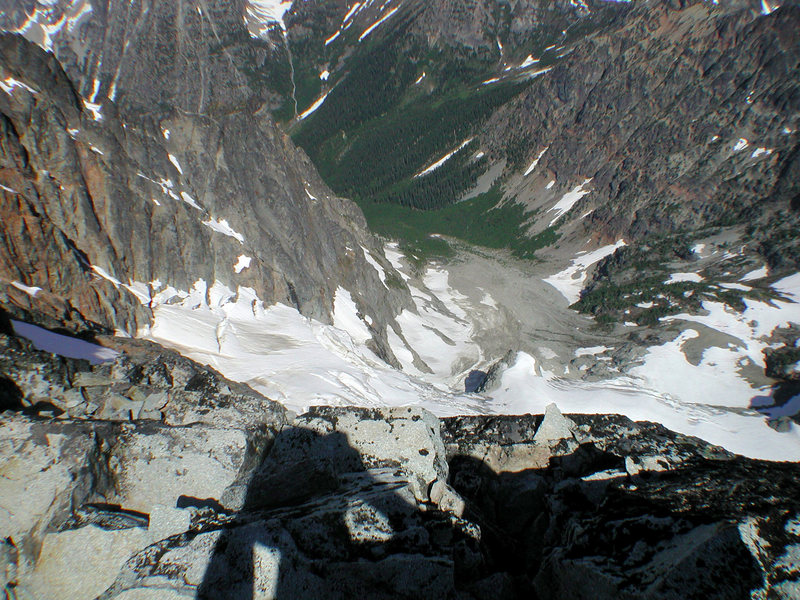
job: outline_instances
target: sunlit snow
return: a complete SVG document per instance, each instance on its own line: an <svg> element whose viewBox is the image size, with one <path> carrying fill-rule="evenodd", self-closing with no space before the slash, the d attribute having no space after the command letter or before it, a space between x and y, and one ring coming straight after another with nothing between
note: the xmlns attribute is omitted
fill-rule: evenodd
<svg viewBox="0 0 800 600"><path fill-rule="evenodd" d="M23 82L20 81L8 75L4 80L0 80L0 89L1 89L8 94L13 94L13 91L17 88L23 89L32 94L36 94L37 91Z"/></svg>
<svg viewBox="0 0 800 600"><path fill-rule="evenodd" d="M236 231L231 227L226 219L219 219L215 220L211 217L206 221L201 222L202 224L217 232L236 239L242 244L244 243L244 236Z"/></svg>
<svg viewBox="0 0 800 600"><path fill-rule="evenodd" d="M388 290L388 286L386 284L386 274L384 269L375 259L367 249L362 246L362 249L366 260L377 272L378 276L383 284Z"/></svg>
<svg viewBox="0 0 800 600"><path fill-rule="evenodd" d="M768 269L766 265L759 268L749 272L742 277L739 281L751 281L764 278L768 276Z"/></svg>
<svg viewBox="0 0 800 600"><path fill-rule="evenodd" d="M32 297L35 297L37 293L43 289L35 286L29 286L20 282L16 281L10 281L11 285L16 288L26 293Z"/></svg>
<svg viewBox="0 0 800 600"><path fill-rule="evenodd" d="M523 177L527 177L534 170L538 164L540 160L549 147L545 147L544 149L539 152L539 153L526 170L523 175Z"/></svg>
<svg viewBox="0 0 800 600"><path fill-rule="evenodd" d="M556 212L555 217L550 221L549 225L552 226L560 217L566 213L584 196L590 193L592 191L584 188L593 180L589 178L569 192L566 193L548 212Z"/></svg>
<svg viewBox="0 0 800 600"><path fill-rule="evenodd" d="M278 304L266 307L250 288L239 287L236 293L217 282L210 288L200 279L188 293L167 286L149 300L155 316L153 327L140 333L221 371L225 376L241 381L298 411L315 404L374 406L420 405L439 415L540 413L552 401L564 412L620 413L634 419L657 421L670 428L750 456L774 460L800 460L800 429L793 424L789 432L780 433L767 426L763 415L750 408L772 411L768 390L753 389L741 375L742 365L754 364L762 369L766 336L776 327L800 320L800 274L773 284L786 299L768 303L744 299L747 308L741 315L720 303L703 302L706 315L677 315L666 318L680 327L677 338L648 350L637 368L614 379L595 382L567 379L545 369L533 356L519 351L484 396L462 393L464 378L471 368L483 368L497 357L484 357L473 336L481 321L480 310L496 310L497 302L487 294L472 300L451 286L447 269L431 264L419 279L409 276L406 260L394 242L384 246L385 257L409 284L415 307L403 311L384 333L403 371L392 369L367 348L373 318L360 312L356 299L347 289L336 289L332 326L302 316L293 308ZM566 270L547 279L571 301L576 300L588 267L624 244L623 240L576 257ZM609 346L599 345L578 348L574 356L587 357L614 351ZM688 345L702 343L699 362L687 359ZM712 329L725 336L722 344L704 342Z"/></svg>
<svg viewBox="0 0 800 600"><path fill-rule="evenodd" d="M473 138L471 136L470 138L461 143L459 146L444 156L414 175L414 178L422 177L432 172L440 167L452 157L471 142Z"/></svg>
<svg viewBox="0 0 800 600"><path fill-rule="evenodd" d="M358 39L359 43L380 25L396 13L400 6L398 6L389 11L389 12L363 32Z"/></svg>
<svg viewBox="0 0 800 600"><path fill-rule="evenodd" d="M298 116L298 120L303 120L310 115L316 111L324 102L332 90L330 90L323 95L314 102L311 106Z"/></svg>
<svg viewBox="0 0 800 600"><path fill-rule="evenodd" d="M244 269L249 268L252 260L252 257L247 256L243 254L239 255L236 263L233 268L234 268L235 273L240 274Z"/></svg>
<svg viewBox="0 0 800 600"><path fill-rule="evenodd" d="M682 282L693 282L697 283L703 281L703 277L697 273L689 272L680 272L671 274L669 278L663 282L666 284L670 284Z"/></svg>
<svg viewBox="0 0 800 600"><path fill-rule="evenodd" d="M249 32L252 37L265 37L269 30L277 24L284 32L286 28L284 19L286 14L291 8L293 3L292 0L285 1L279 0L247 0L246 15L244 20Z"/></svg>
<svg viewBox="0 0 800 600"><path fill-rule="evenodd" d="M543 280L559 291L567 300L570 305L578 301L586 279L588 268L626 244L623 240L618 240L615 244L604 246L593 251L576 257L566 269Z"/></svg>

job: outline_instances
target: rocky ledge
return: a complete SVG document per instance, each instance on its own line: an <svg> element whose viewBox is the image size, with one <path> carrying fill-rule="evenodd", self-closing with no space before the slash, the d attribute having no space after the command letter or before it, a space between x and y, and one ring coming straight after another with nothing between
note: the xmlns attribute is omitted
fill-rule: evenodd
<svg viewBox="0 0 800 600"><path fill-rule="evenodd" d="M0 459L0 573L7 598L27 599L336 598L798 598L800 583L800 465L749 460L651 423L639 423L614 415L562 415L553 404L543 416L437 418L422 409L315 408L298 417L242 385L157 346L133 341L119 342L117 359L99 366L38 351L26 341L4 333L0 337L1 396Z"/></svg>

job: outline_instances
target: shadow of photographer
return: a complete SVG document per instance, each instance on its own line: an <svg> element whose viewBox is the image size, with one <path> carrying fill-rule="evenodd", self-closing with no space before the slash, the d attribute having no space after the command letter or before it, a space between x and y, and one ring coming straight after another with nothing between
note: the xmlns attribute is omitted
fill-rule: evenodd
<svg viewBox="0 0 800 600"><path fill-rule="evenodd" d="M405 597L442 597L453 588L453 529L441 513L421 511L408 486L407 476L396 468L369 467L360 453L349 445L347 437L338 431L322 435L314 431L297 427L285 429L276 437L260 465L244 480L229 487L220 503L236 513L220 530L209 562L196 596L208 600L249 600L273 598L395 598L406 592Z"/></svg>

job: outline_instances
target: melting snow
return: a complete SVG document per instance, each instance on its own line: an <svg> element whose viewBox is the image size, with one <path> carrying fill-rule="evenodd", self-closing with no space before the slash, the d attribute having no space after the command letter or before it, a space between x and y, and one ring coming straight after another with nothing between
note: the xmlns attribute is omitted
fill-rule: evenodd
<svg viewBox="0 0 800 600"><path fill-rule="evenodd" d="M242 244L244 243L244 239L243 235L233 230L225 219L219 219L215 221L211 216L209 220L201 222L206 226L215 231L236 239Z"/></svg>
<svg viewBox="0 0 800 600"><path fill-rule="evenodd" d="M321 72L319 76L320 80L325 81L327 81L330 75L330 72L326 69Z"/></svg>

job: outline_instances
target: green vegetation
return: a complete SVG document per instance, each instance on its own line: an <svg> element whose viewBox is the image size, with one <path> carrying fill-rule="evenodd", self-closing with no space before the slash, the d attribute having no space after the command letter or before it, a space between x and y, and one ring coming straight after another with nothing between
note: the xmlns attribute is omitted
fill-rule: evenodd
<svg viewBox="0 0 800 600"><path fill-rule="evenodd" d="M448 244L442 238L430 237L436 234L458 238L473 244L491 248L508 248L516 255L523 258L533 258L536 250L554 243L560 236L553 227L532 238L525 236L525 223L530 215L522 206L510 202L497 207L502 198L502 193L498 185L487 192L475 198L436 210L424 211L387 203L360 203L372 230L382 235L402 240L414 253L423 257L448 255L450 251Z"/></svg>
<svg viewBox="0 0 800 600"><path fill-rule="evenodd" d="M490 52L475 53L433 49L410 40L401 24L384 37L372 38L346 61L347 66L322 106L292 130L293 140L306 151L331 189L358 202L395 203L414 208L437 209L456 202L485 169L485 162L474 160L477 143L464 148L429 176L417 178L413 176L469 139L492 112L522 90L529 82L503 83L487 86L479 85L495 69L497 57ZM419 87L413 84L424 70L427 77ZM276 115L279 119L288 117L283 107ZM304 98L301 104L310 103L314 98Z"/></svg>

